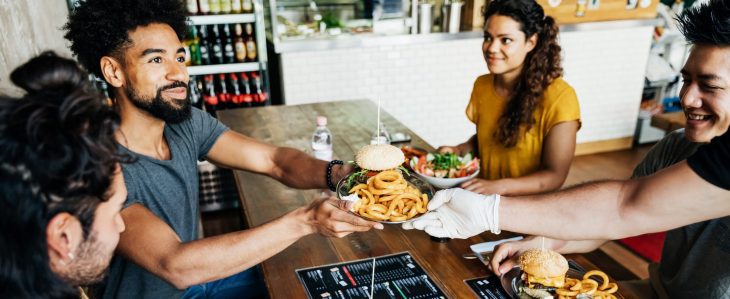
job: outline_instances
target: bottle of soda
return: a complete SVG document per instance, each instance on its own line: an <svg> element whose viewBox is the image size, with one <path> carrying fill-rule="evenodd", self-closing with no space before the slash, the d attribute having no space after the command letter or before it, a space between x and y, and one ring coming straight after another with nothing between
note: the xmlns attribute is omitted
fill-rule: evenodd
<svg viewBox="0 0 730 299"><path fill-rule="evenodd" d="M253 87L254 94L254 98L257 106L265 106L265 104L267 100L267 95L263 90L263 83L261 77L255 72L254 71L251 75L253 81L254 89Z"/></svg>
<svg viewBox="0 0 730 299"><path fill-rule="evenodd" d="M204 92L203 96L204 104L206 109L211 115L215 116L216 114L217 106L219 102L216 94L213 75L209 74L204 76Z"/></svg>
<svg viewBox="0 0 730 299"><path fill-rule="evenodd" d="M196 76L190 76L189 83L188 82L190 96L189 97L192 105L196 107L199 107L199 103L201 98L201 94L199 88L198 90L198 85Z"/></svg>
<svg viewBox="0 0 730 299"><path fill-rule="evenodd" d="M323 116L318 116L316 119L317 126L312 136L312 148L313 156L318 159L326 161L331 161L333 152L332 145L332 135L329 129L326 127L327 123L327 118Z"/></svg>
<svg viewBox="0 0 730 299"><path fill-rule="evenodd" d="M220 0L221 15L222 14L230 14L232 9L232 5L231 0Z"/></svg>
<svg viewBox="0 0 730 299"><path fill-rule="evenodd" d="M210 49L211 50L207 32L207 25L201 25L200 28L199 50L200 56L200 61L199 65L211 65Z"/></svg>
<svg viewBox="0 0 730 299"><path fill-rule="evenodd" d="M186 49L189 49L190 53L190 62L186 61L186 65L200 65L201 63L200 44L200 40L198 36L197 31L194 25L189 26L188 37L186 40L186 45L187 45Z"/></svg>
<svg viewBox="0 0 730 299"><path fill-rule="evenodd" d="M192 64L192 58L190 46L191 39L189 34L189 30L188 29L188 34L182 42L183 47L185 52L185 65L187 66L191 66Z"/></svg>
<svg viewBox="0 0 730 299"><path fill-rule="evenodd" d="M210 14L220 14L221 12L221 0L200 0L203 1L208 1L210 9Z"/></svg>
<svg viewBox="0 0 730 299"><path fill-rule="evenodd" d="M241 0L242 10L243 13L252 13L254 9L252 0Z"/></svg>
<svg viewBox="0 0 730 299"><path fill-rule="evenodd" d="M236 14L240 14L242 11L241 1L239 0L232 0L231 3L231 13Z"/></svg>
<svg viewBox="0 0 730 299"><path fill-rule="evenodd" d="M241 24L235 24L235 37L234 41L235 59L238 63L245 62L246 58L246 48L245 43L243 37L243 30Z"/></svg>
<svg viewBox="0 0 730 299"><path fill-rule="evenodd" d="M254 37L253 28L250 22L245 25L246 39L245 43L246 47L246 52L248 61L255 62L257 59L257 46Z"/></svg>
<svg viewBox="0 0 730 299"><path fill-rule="evenodd" d="M224 51L224 59L225 63L236 63L236 56L234 48L233 36L232 36L230 28L230 24L223 24Z"/></svg>
<svg viewBox="0 0 730 299"><path fill-rule="evenodd" d="M234 73L230 73L228 77L229 77L229 85L230 83L232 93L230 94L231 102L234 107L240 107L242 102L242 96L241 94L239 82L238 75Z"/></svg>
<svg viewBox="0 0 730 299"><path fill-rule="evenodd" d="M219 101L220 102L222 107L225 108L230 108L230 96L226 82L226 78L225 74L220 73L222 74L218 74L218 89L217 89Z"/></svg>
<svg viewBox="0 0 730 299"><path fill-rule="evenodd" d="M186 0L186 9L189 15L195 15L199 14L199 10L197 0Z"/></svg>
<svg viewBox="0 0 730 299"><path fill-rule="evenodd" d="M208 0L200 0L198 4L199 10L199 14L203 15L207 15L210 14L210 8Z"/></svg>
<svg viewBox="0 0 730 299"><path fill-rule="evenodd" d="M212 33L211 42L212 54L211 56L212 64L220 64L224 63L223 51L224 51L221 37L218 26L219 25L212 25Z"/></svg>
<svg viewBox="0 0 730 299"><path fill-rule="evenodd" d="M252 107L253 105L254 99L251 91L251 87L249 78L246 73L242 72L241 74L240 72L240 83L242 95L241 96L241 101L244 107Z"/></svg>

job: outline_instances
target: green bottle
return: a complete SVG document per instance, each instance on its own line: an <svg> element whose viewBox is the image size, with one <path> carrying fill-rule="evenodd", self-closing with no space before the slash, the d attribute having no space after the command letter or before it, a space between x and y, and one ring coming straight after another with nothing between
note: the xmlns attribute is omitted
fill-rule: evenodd
<svg viewBox="0 0 730 299"><path fill-rule="evenodd" d="M200 40L197 33L196 27L191 25L189 32L189 45L192 65L202 65L201 59L200 46L199 44Z"/></svg>

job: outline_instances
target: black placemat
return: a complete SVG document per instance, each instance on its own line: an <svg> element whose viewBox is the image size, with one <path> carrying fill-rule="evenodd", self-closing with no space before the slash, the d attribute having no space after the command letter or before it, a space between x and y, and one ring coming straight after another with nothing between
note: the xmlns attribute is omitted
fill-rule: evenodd
<svg viewBox="0 0 730 299"><path fill-rule="evenodd" d="M373 258L295 270L297 275L307 292L308 298L313 299L335 298L348 299L369 298L373 262ZM403 252L390 255L375 257L375 278L373 298L405 299L410 298L424 299L429 298L437 298L446 299L445 295L429 276L408 252Z"/></svg>
<svg viewBox="0 0 730 299"><path fill-rule="evenodd" d="M490 276L480 277L471 279L463 280L470 288L475 294L477 298L490 299L510 299L510 297L503 288L499 277L495 275L488 275Z"/></svg>

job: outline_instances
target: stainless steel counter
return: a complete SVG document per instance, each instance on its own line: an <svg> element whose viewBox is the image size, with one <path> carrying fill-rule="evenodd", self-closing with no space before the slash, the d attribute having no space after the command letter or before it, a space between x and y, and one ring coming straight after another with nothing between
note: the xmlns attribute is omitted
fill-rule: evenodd
<svg viewBox="0 0 730 299"><path fill-rule="evenodd" d="M423 43L429 43L456 40L483 38L483 32L479 31L466 31L452 34L446 33L416 34L390 35L362 34L353 35L347 34L325 38L315 38L311 39L279 41L274 43L276 53L283 53L345 49L397 45L407 45ZM656 26L660 21L656 19L646 19L642 20L627 20L560 25L561 32L595 31L650 26Z"/></svg>

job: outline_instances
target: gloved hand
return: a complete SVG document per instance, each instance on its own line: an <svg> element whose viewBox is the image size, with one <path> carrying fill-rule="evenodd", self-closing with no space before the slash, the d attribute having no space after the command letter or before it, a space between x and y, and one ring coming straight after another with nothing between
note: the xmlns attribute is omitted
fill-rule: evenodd
<svg viewBox="0 0 730 299"><path fill-rule="evenodd" d="M457 188L438 191L428 205L430 212L418 219L401 225L405 229L416 229L425 230L429 235L442 238L457 238L466 239L487 230L499 235L499 204L500 198L499 194L489 195L484 195Z"/></svg>

